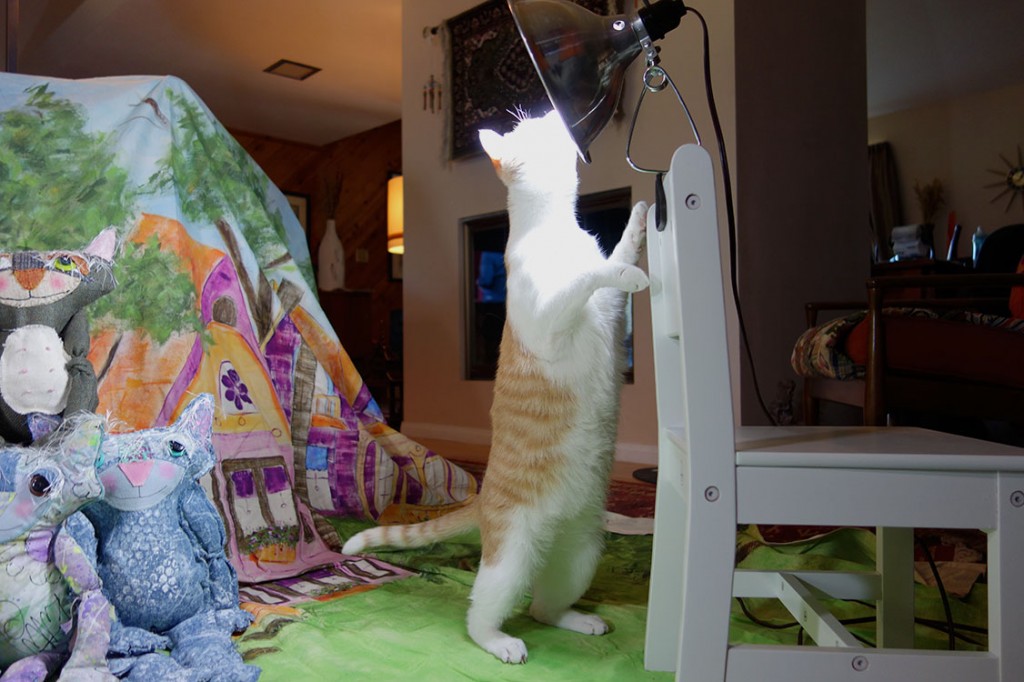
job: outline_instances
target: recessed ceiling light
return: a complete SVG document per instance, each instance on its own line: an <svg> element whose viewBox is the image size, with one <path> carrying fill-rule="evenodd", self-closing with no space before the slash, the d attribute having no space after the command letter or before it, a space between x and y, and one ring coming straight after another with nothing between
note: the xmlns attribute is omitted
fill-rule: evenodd
<svg viewBox="0 0 1024 682"><path fill-rule="evenodd" d="M265 72L280 76L297 80L304 80L309 77L320 71L320 68L285 59L281 59L276 62L264 70Z"/></svg>

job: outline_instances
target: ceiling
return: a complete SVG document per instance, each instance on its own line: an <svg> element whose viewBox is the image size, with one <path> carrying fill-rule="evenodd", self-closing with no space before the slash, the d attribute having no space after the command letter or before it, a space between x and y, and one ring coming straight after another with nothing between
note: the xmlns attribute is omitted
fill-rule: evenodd
<svg viewBox="0 0 1024 682"><path fill-rule="evenodd" d="M24 0L20 4L18 72L73 78L135 74L173 74L187 81L227 127L319 146L401 118L401 0ZM878 115L951 96L1020 82L1024 73L1024 41L1019 38L1024 23L1024 1L1010 0L865 0L867 9L869 115ZM262 70L282 58L319 67L323 70L302 82L267 74Z"/></svg>
<svg viewBox="0 0 1024 682"><path fill-rule="evenodd" d="M867 28L868 113L870 117L897 111L926 103L1024 82L1024 42L1021 31L1024 26L1024 2L1014 0L866 0Z"/></svg>
<svg viewBox="0 0 1024 682"><path fill-rule="evenodd" d="M176 75L188 83L227 127L319 146L400 118L401 76L401 0L21 0L19 9L17 72L73 78L115 75ZM323 70L301 82L263 72L281 58L319 67Z"/></svg>

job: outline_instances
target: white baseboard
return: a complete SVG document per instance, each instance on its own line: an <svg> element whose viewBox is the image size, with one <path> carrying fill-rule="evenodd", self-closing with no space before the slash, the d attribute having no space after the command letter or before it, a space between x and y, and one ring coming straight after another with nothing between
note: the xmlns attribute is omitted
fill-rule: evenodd
<svg viewBox="0 0 1024 682"><path fill-rule="evenodd" d="M489 429L417 422L403 421L400 429L403 434L414 440L418 438L424 438L451 441L476 445L490 445L491 433Z"/></svg>
<svg viewBox="0 0 1024 682"><path fill-rule="evenodd" d="M491 433L489 429L417 422L402 422L400 431L405 435L414 440L419 438L451 441L475 445L490 445ZM655 466L657 462L657 445L619 442L616 445L616 461L648 466Z"/></svg>
<svg viewBox="0 0 1024 682"><path fill-rule="evenodd" d="M658 457L657 445L618 442L616 445L616 461L647 466L656 466Z"/></svg>

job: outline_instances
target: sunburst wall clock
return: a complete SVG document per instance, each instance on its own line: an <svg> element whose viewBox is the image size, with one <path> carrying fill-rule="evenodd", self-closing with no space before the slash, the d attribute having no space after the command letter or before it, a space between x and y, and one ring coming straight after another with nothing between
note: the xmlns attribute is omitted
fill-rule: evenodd
<svg viewBox="0 0 1024 682"><path fill-rule="evenodd" d="M996 188L1001 190L989 203L994 203L1009 194L1009 198L1004 211L1009 211L1015 200L1019 197L1024 210L1024 158L1022 154L1020 145L1017 145L1017 162L1013 163L1003 155L999 154L1000 158L1006 166L1006 169L989 169L989 172L1001 176L1001 181L986 185L986 188Z"/></svg>

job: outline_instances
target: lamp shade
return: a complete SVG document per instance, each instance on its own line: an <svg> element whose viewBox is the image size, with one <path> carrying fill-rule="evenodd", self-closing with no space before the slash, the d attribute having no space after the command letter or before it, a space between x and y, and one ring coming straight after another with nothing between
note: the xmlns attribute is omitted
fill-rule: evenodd
<svg viewBox="0 0 1024 682"><path fill-rule="evenodd" d="M508 0L517 28L550 99L569 131L583 160L589 164L589 145L601 132L614 114L622 88L627 67L642 50L629 18L624 15L607 17L597 15L567 0Z"/></svg>
<svg viewBox="0 0 1024 682"><path fill-rule="evenodd" d="M394 254L404 254L404 189L403 176L397 175L389 179L387 185L387 251Z"/></svg>

